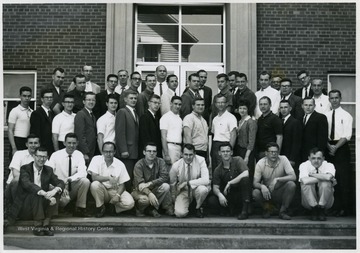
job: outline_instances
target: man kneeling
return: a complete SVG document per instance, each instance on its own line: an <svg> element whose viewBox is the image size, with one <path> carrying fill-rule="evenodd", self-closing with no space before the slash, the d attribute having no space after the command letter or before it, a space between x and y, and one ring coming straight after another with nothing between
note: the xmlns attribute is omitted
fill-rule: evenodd
<svg viewBox="0 0 360 253"><path fill-rule="evenodd" d="M147 208L148 213L154 217L161 217L157 210L159 209L160 205L166 210L166 214L170 215L174 215L173 206L170 194L169 177L167 166L163 159L157 157L157 147L155 143L148 142L145 146L143 152L145 158L143 158L136 163L134 169L134 182L133 184L134 188L132 195L136 203L136 216L140 217L144 216L144 212Z"/></svg>
<svg viewBox="0 0 360 253"><path fill-rule="evenodd" d="M92 175L93 181L90 186L91 193L95 200L97 209L96 217L99 218L104 216L106 209L104 204L109 203L114 205L116 214L132 209L134 206L134 201L131 195L125 189L124 183L130 180L130 179L125 166L121 161L114 157L117 148L113 142L105 142L102 147L102 153L104 154L93 157L87 171Z"/></svg>
<svg viewBox="0 0 360 253"><path fill-rule="evenodd" d="M335 168L333 164L326 161L324 161L324 155L323 151L317 148L312 148L309 153L309 160L301 164L299 168L299 179L301 188L302 204L305 208L312 210L311 220L315 220L326 221L325 210L331 208L334 202L334 190L333 186L336 184L335 173Z"/></svg>
<svg viewBox="0 0 360 253"><path fill-rule="evenodd" d="M204 158L195 154L195 147L191 144L184 144L182 149L183 157L172 165L169 173L170 179L170 187L172 199L175 204L175 215L180 218L188 216L190 204L194 198L196 201L196 215L199 219L204 217L202 205L210 190L209 181L209 172Z"/></svg>

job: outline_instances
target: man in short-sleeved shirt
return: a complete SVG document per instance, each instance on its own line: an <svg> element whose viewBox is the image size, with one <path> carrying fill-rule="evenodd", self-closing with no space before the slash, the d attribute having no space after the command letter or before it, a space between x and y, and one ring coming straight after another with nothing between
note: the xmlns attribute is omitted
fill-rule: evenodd
<svg viewBox="0 0 360 253"><path fill-rule="evenodd" d="M214 195L209 199L209 203L214 203L217 208L224 208L229 207L231 214L238 204L242 203L242 210L238 217L239 220L248 219L248 206L250 202L250 184L248 168L242 157L232 157L232 148L229 143L221 145L219 151L222 161L215 169L213 177L213 191Z"/></svg>
<svg viewBox="0 0 360 253"><path fill-rule="evenodd" d="M262 205L264 211L263 216L265 218L269 218L271 214L271 205L273 201L281 205L279 212L279 219L289 220L292 218L287 214L287 210L292 200L295 193L296 186L294 182L296 179L295 173L288 159L284 156L279 156L280 147L276 143L270 142L267 146L265 157L257 162L255 169L253 184L254 189L253 192L253 197L255 201Z"/></svg>
<svg viewBox="0 0 360 253"><path fill-rule="evenodd" d="M317 79L313 79L311 83L311 88L313 92L314 93L313 98L315 102L315 111L317 111L319 113L325 114L331 110L331 105L329 101L329 97L327 95L323 94L323 88L322 79L316 78Z"/></svg>
<svg viewBox="0 0 360 253"><path fill-rule="evenodd" d="M106 208L104 204L109 203L115 206L115 214L132 209L134 206L134 201L131 195L125 189L125 185L124 183L130 180L128 173L124 164L114 156L116 149L115 143L106 142L103 144L102 151L103 155L94 156L88 168L88 171L92 176L93 181L90 186L90 191L95 200L97 209L96 217L99 218L104 216Z"/></svg>

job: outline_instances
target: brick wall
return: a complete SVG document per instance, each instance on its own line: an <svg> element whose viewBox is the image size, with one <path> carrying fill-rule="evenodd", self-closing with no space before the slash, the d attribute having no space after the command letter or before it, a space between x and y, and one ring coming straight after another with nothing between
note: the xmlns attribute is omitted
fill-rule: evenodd
<svg viewBox="0 0 360 253"><path fill-rule="evenodd" d="M93 66L93 81L104 87L105 69L106 16L106 4L5 4L3 7L3 60L5 69L37 69L37 74L38 92L37 96L39 99L39 91L43 86L51 81L52 70L56 67L64 67L66 75L64 89L69 85L74 75L80 73L81 67L85 63ZM5 134L4 152L5 156L4 165L8 166L8 150L9 144Z"/></svg>
<svg viewBox="0 0 360 253"><path fill-rule="evenodd" d="M356 36L355 32L356 28L356 8L355 3L281 3L277 4L273 3L262 3L257 5L257 67L259 72L266 70L283 74L294 81L295 87L299 87L296 78L296 73L302 69L308 69L312 77L321 77L325 82L325 88L327 84L326 80L328 71L350 72L355 72L356 54Z"/></svg>

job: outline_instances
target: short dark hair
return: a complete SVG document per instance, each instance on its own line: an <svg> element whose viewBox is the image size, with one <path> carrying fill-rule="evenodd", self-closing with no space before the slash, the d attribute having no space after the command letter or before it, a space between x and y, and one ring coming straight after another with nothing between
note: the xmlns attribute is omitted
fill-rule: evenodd
<svg viewBox="0 0 360 253"><path fill-rule="evenodd" d="M74 76L73 81L75 85L76 83L76 79L79 78L86 78L85 75L81 74L78 74Z"/></svg>
<svg viewBox="0 0 360 253"><path fill-rule="evenodd" d="M130 89L126 89L123 93L124 94L124 98L127 98L130 94L137 95L139 94L135 91Z"/></svg>
<svg viewBox="0 0 360 253"><path fill-rule="evenodd" d="M239 76L240 73L237 71L231 71L226 75L230 76L235 75L235 77Z"/></svg>
<svg viewBox="0 0 360 253"><path fill-rule="evenodd" d="M249 111L250 103L248 100L240 99L238 103L238 108L241 106L246 106Z"/></svg>
<svg viewBox="0 0 360 253"><path fill-rule="evenodd" d="M161 99L161 97L159 95L155 94L154 94L150 97L149 101L154 98L155 99Z"/></svg>
<svg viewBox="0 0 360 253"><path fill-rule="evenodd" d="M334 93L338 93L341 99L342 96L341 91L336 89L332 89L334 90L329 91L328 95L330 98L330 94Z"/></svg>
<svg viewBox="0 0 360 253"><path fill-rule="evenodd" d="M41 147L37 147L35 150L35 155L38 151L41 152L47 152L47 156L48 154L48 150L43 146L39 146Z"/></svg>
<svg viewBox="0 0 360 253"><path fill-rule="evenodd" d="M106 102L109 102L110 99L114 99L115 100L119 103L118 98L116 94L109 94L107 97Z"/></svg>
<svg viewBox="0 0 360 253"><path fill-rule="evenodd" d="M170 78L174 77L178 78L175 74L171 74L167 76L166 79L167 84L170 80Z"/></svg>
<svg viewBox="0 0 360 253"><path fill-rule="evenodd" d="M197 101L205 101L203 98L199 97L197 98L196 98L192 101L192 105L195 105Z"/></svg>
<svg viewBox="0 0 360 253"><path fill-rule="evenodd" d="M109 74L107 77L107 81L111 80L109 79L113 77L117 79L118 81L118 76L114 74Z"/></svg>
<svg viewBox="0 0 360 253"><path fill-rule="evenodd" d="M197 73L193 73L188 76L188 81L191 81L192 79L192 77L198 77L199 79L199 75Z"/></svg>
<svg viewBox="0 0 360 253"><path fill-rule="evenodd" d="M55 74L58 70L60 73L64 73L66 71L63 69L64 68L58 67L54 69L52 74Z"/></svg>
<svg viewBox="0 0 360 253"><path fill-rule="evenodd" d="M279 152L280 148L279 145L275 142L270 142L266 144L266 151L270 150L269 149L269 148L274 147L276 147L278 150Z"/></svg>
<svg viewBox="0 0 360 253"><path fill-rule="evenodd" d="M227 82L229 79L228 75L225 74L225 73L221 73L217 75L216 78L217 79L223 78L224 77Z"/></svg>
<svg viewBox="0 0 360 253"><path fill-rule="evenodd" d="M228 102L227 99L227 97L220 93L219 93L215 95L215 100L214 100L216 104L217 100L217 99L221 98L225 98L226 100L226 102Z"/></svg>
<svg viewBox="0 0 360 253"><path fill-rule="evenodd" d="M108 141L106 142L104 142L102 146L102 150L103 150L105 145L112 145L114 147L114 151L116 151L116 144L114 142Z"/></svg>
<svg viewBox="0 0 360 253"><path fill-rule="evenodd" d="M305 100L312 100L314 105L315 105L315 101L313 97L308 96L306 97L302 100L302 102L303 104Z"/></svg>
<svg viewBox="0 0 360 253"><path fill-rule="evenodd" d="M148 79L148 77L152 77L156 78L157 77L153 74L147 74L145 78L145 81L149 80Z"/></svg>
<svg viewBox="0 0 360 253"><path fill-rule="evenodd" d="M62 99L62 102L64 102L66 98L70 98L75 99L74 95L70 93L65 93Z"/></svg>
<svg viewBox="0 0 360 253"><path fill-rule="evenodd" d="M93 92L85 92L83 96L83 100L85 100L88 95L94 95L96 99L96 94Z"/></svg>
<svg viewBox="0 0 360 253"><path fill-rule="evenodd" d="M22 86L19 91L20 96L22 93L22 92L27 91L31 93L32 93L32 89L30 87L26 86Z"/></svg>
<svg viewBox="0 0 360 253"><path fill-rule="evenodd" d="M259 75L259 79L261 75L268 75L270 80L272 76L270 72L266 71L262 71Z"/></svg>
<svg viewBox="0 0 360 253"><path fill-rule="evenodd" d="M27 141L30 139L36 138L39 139L39 144L40 142L40 137L35 134L32 133L28 135L26 139L27 139Z"/></svg>
<svg viewBox="0 0 360 253"><path fill-rule="evenodd" d="M323 149L316 147L312 148L309 150L309 156L312 154L316 154L317 152L321 152L324 157L324 153L325 154Z"/></svg>
<svg viewBox="0 0 360 253"><path fill-rule="evenodd" d="M282 100L281 100L279 104L283 103L287 103L291 106L290 102L289 101L289 100L284 99Z"/></svg>
<svg viewBox="0 0 360 253"><path fill-rule="evenodd" d="M179 96L173 96L171 99L171 104L174 100L178 100L182 101L182 98Z"/></svg>
<svg viewBox="0 0 360 253"><path fill-rule="evenodd" d="M138 76L139 74L141 78L141 74L139 72L135 71L136 72L132 72L130 76L131 80L133 77L133 75L137 74Z"/></svg>
<svg viewBox="0 0 360 253"><path fill-rule="evenodd" d="M220 144L220 145L218 149L220 151L222 147L230 147L231 150L233 150L233 149L230 143L228 142L227 142Z"/></svg>
<svg viewBox="0 0 360 253"><path fill-rule="evenodd" d="M247 80L247 75L244 73L238 73L240 74L236 77L241 77L239 78L245 77L246 82L248 79Z"/></svg>
<svg viewBox="0 0 360 253"><path fill-rule="evenodd" d="M185 148L189 150L190 150L194 151L195 154L195 147L194 145L189 143L185 143L182 147L182 152L183 152Z"/></svg>
<svg viewBox="0 0 360 253"><path fill-rule="evenodd" d="M297 74L297 78L298 77L304 73L308 76L309 76L309 71L304 69L300 70Z"/></svg>
<svg viewBox="0 0 360 253"><path fill-rule="evenodd" d="M203 70L205 69L201 69L197 71L198 76L200 73L206 73L207 75L207 71Z"/></svg>
<svg viewBox="0 0 360 253"><path fill-rule="evenodd" d="M268 101L271 106L272 102L271 104L271 100L268 96L264 96L260 98L259 101L264 99L268 100Z"/></svg>
<svg viewBox="0 0 360 253"><path fill-rule="evenodd" d="M280 82L280 86L281 84L281 83L285 82L289 82L290 84L290 88L292 86L292 82L291 79L287 78L282 79Z"/></svg>
<svg viewBox="0 0 360 253"><path fill-rule="evenodd" d="M40 93L41 98L43 98L46 93L50 93L53 94L53 90L51 89L42 89Z"/></svg>
<svg viewBox="0 0 360 253"><path fill-rule="evenodd" d="M78 140L78 138L76 134L74 133L67 133L65 136L64 141L66 141L68 137L69 138L76 138L74 139Z"/></svg>
<svg viewBox="0 0 360 253"><path fill-rule="evenodd" d="M157 147L156 143L152 142L147 142L144 146L143 150L146 151L147 146L155 146L157 149Z"/></svg>

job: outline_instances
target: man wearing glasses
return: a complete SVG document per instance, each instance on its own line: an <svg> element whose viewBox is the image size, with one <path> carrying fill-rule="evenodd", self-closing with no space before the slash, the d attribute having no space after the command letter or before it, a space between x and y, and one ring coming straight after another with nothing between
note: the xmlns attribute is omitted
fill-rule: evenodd
<svg viewBox="0 0 360 253"><path fill-rule="evenodd" d="M281 206L279 212L279 218L285 220L289 220L292 218L288 215L287 210L294 196L296 187L295 183L296 177L295 173L288 159L284 156L279 156L279 145L274 142L269 142L267 146L265 154L266 156L260 160L256 165L255 170L253 184L254 189L252 195L256 202L262 206L263 210L263 218L269 218L272 211L273 201Z"/></svg>
<svg viewBox="0 0 360 253"><path fill-rule="evenodd" d="M155 143L149 142L145 145L143 151L144 157L135 164L134 171L134 180L133 184L134 188L132 195L136 203L136 216L140 217L145 215L147 213L154 217L161 217L157 210L161 207L166 210L166 214L171 216L174 215L173 205L170 194L169 178L167 166L163 159L157 157L157 147Z"/></svg>
<svg viewBox="0 0 360 253"><path fill-rule="evenodd" d="M42 105L38 108L31 114L30 121L31 126L30 129L30 133L36 135L40 137L40 141L47 150L49 157L54 151L54 147L52 139L52 123L54 116L54 114L50 107L53 101L53 91L49 89L41 90L41 99Z"/></svg>
<svg viewBox="0 0 360 253"><path fill-rule="evenodd" d="M302 98L303 99L306 97L313 97L314 94L312 89L311 88L311 78L309 74L309 71L305 70L298 71L297 78L302 86L303 87L298 89L293 93L296 95Z"/></svg>
<svg viewBox="0 0 360 253"><path fill-rule="evenodd" d="M292 91L292 82L289 78L285 78L281 80L280 85L280 92L281 100L287 100L292 109L291 110L290 114L295 118L301 121L302 121L304 114L304 112L302 108L302 99L298 96L295 95Z"/></svg>
<svg viewBox="0 0 360 253"><path fill-rule="evenodd" d="M65 148L64 143L66 134L74 132L74 125L75 113L73 113L74 101L74 96L71 94L66 93L63 97L62 101L62 105L64 109L61 113L55 116L52 123L52 134L54 149L56 151Z"/></svg>
<svg viewBox="0 0 360 253"><path fill-rule="evenodd" d="M11 208L10 217L9 215L7 224L10 225L14 224L17 218L25 220L34 220L34 228L33 233L37 236L53 236L54 234L50 227L50 221L53 215L57 214L59 198L64 188L64 182L55 175L51 167L44 165L48 157L47 149L40 147L35 150L34 161L21 167L18 187L14 203ZM55 187L50 191L50 184Z"/></svg>

